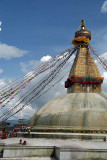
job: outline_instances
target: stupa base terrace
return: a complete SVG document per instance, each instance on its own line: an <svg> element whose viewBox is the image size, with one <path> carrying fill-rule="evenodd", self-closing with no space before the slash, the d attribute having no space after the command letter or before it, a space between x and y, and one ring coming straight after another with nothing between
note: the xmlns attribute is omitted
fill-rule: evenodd
<svg viewBox="0 0 107 160"><path fill-rule="evenodd" d="M23 132L18 133L18 137L29 138L45 138L50 139L48 138L52 139L50 138L55 139L70 139L85 140L93 140L106 141L107 137L107 133L104 133L104 131L101 132L100 130L98 134L98 130L96 135L96 131L95 134L93 130L93 133L79 133L72 131L75 133L65 132L49 132L49 128L47 132L46 131L42 132L31 132L29 135L27 132L21 133Z"/></svg>
<svg viewBox="0 0 107 160"><path fill-rule="evenodd" d="M2 140L0 140L0 148L1 156L3 160L15 160L13 159L22 160L46 160L106 160L107 158L107 144L106 139L99 140L99 139L92 141L94 140L78 140L74 138L75 139L62 139L36 138L27 138L21 137L22 141L26 141L26 145L19 144L20 138L14 138ZM90 136L94 136L94 133L93 135Z"/></svg>

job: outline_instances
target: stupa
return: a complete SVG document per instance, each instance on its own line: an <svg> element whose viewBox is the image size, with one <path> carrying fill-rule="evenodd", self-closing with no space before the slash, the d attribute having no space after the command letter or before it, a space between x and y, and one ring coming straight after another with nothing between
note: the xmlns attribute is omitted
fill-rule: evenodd
<svg viewBox="0 0 107 160"><path fill-rule="evenodd" d="M86 22L82 19L80 26L77 32L75 32L75 37L72 41L73 44L77 46L77 53L73 64L70 71L69 76L66 82L65 81L65 86L67 89L67 93L66 95L62 95L52 100L45 105L37 112L33 115L29 121L28 125L32 128L32 131L53 132L71 132L76 133L74 132L81 133L107 133L107 96L103 94L102 93L102 88L101 86L103 82L103 78L100 74L96 64L89 50L88 43L89 45L89 40L91 40L91 32L87 30L85 23Z"/></svg>
<svg viewBox="0 0 107 160"><path fill-rule="evenodd" d="M6 140L2 141L3 144L0 144L0 152L4 159L16 158L19 160L20 158L24 159L47 160L107 160L107 95L102 94L101 86L103 82L103 78L101 76L93 58L89 50L89 40L91 40L91 32L87 30L83 19L77 32L75 33L75 37L72 42L77 48L77 53L74 62L72 66L67 80L65 83L65 88L67 88L67 94L59 96L49 102L45 105L37 112L30 119L28 124L31 129L31 133L25 132L18 132L18 138L14 139ZM19 139L26 140L26 146L18 144Z"/></svg>

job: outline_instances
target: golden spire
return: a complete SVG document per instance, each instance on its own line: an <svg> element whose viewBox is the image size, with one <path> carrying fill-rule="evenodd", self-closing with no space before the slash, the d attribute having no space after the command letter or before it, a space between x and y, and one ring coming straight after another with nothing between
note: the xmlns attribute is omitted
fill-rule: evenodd
<svg viewBox="0 0 107 160"><path fill-rule="evenodd" d="M101 84L103 81L103 77L102 79L96 64L90 52L89 51L88 45L89 41L91 38L91 32L87 30L85 23L86 22L82 19L79 29L75 33L75 37L72 42L74 45L78 46L77 49L77 53L74 62L70 71L69 77L65 83L65 87L68 88L68 93L79 92L89 92L100 93L101 91Z"/></svg>
<svg viewBox="0 0 107 160"><path fill-rule="evenodd" d="M75 37L72 41L73 46L74 45L78 45L82 43L83 45L83 43L88 44L90 39L91 39L91 32L87 30L84 19L82 19L82 20L79 27L78 31L75 32Z"/></svg>

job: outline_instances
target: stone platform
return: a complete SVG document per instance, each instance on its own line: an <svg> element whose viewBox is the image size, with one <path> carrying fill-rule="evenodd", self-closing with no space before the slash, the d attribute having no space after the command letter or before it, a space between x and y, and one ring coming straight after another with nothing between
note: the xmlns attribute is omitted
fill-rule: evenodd
<svg viewBox="0 0 107 160"><path fill-rule="evenodd" d="M58 160L107 160L107 149L92 149L80 148L64 147L56 147L55 150L55 155Z"/></svg>
<svg viewBox="0 0 107 160"><path fill-rule="evenodd" d="M56 158L50 157L21 157L23 158L19 157L21 158L2 158L2 160L58 160Z"/></svg>
<svg viewBox="0 0 107 160"><path fill-rule="evenodd" d="M31 138L46 138L50 139L49 138L53 139L57 138L55 139L71 139L86 140L97 140L106 141L107 139L107 134L103 134L99 133L101 134L89 133L91 134L87 133L72 133L56 132L32 132L29 134L26 132L20 132L16 135L18 135L18 137Z"/></svg>
<svg viewBox="0 0 107 160"><path fill-rule="evenodd" d="M22 141L26 140L26 145L23 145L19 144L19 142L20 138L11 138L3 140L0 140L0 145L3 147L4 144L4 148L2 150L3 156L3 160L10 160L14 159L21 160L43 160L44 157L44 160L107 160L107 142L98 139L95 141L91 140L86 140L68 139L59 139L35 138L27 138L21 137Z"/></svg>

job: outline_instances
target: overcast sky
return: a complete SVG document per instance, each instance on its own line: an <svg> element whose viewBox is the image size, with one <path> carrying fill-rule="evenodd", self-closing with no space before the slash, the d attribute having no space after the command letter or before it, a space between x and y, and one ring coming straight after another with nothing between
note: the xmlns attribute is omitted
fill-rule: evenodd
<svg viewBox="0 0 107 160"><path fill-rule="evenodd" d="M0 83L1 87L5 84L23 75L29 71L40 63L40 61L46 61L50 56L52 57L67 49L71 47L71 43L75 33L79 27L81 19L84 18L86 23L87 29L91 31L92 35L92 38L89 45L92 45L98 53L102 55L107 59L107 1L101 0L39 0L0 0L0 26L1 24L0 33ZM24 112L20 112L16 117L21 118L25 117L28 118L43 105L55 97L63 93L64 94L66 93L66 89L64 87L64 82L67 77L67 75L60 83L46 94L36 101L32 103L32 105L24 109ZM104 76L103 92L107 93L107 72L97 63L99 69L102 76ZM72 64L66 68L66 73L68 69L69 70Z"/></svg>

